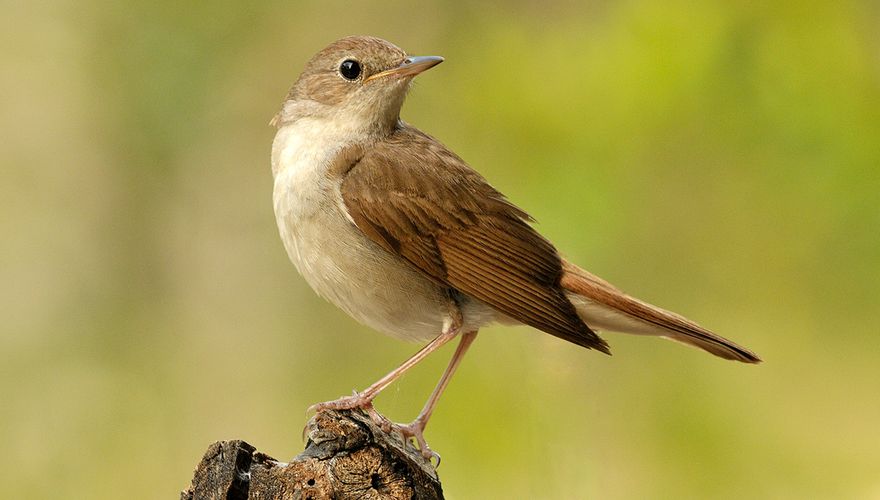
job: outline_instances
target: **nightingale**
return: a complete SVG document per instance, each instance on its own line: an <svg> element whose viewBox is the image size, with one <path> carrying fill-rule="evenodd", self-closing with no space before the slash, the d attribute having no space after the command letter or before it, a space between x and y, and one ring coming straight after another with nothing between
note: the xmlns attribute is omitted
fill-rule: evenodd
<svg viewBox="0 0 880 500"><path fill-rule="evenodd" d="M608 345L596 332L600 330L664 337L693 346L725 359L756 364L759 356L681 316L629 296L611 284L561 257L555 246L533 229L531 216L510 201L440 141L401 120L400 111L414 77L444 61L438 56L411 56L388 41L368 36L351 36L334 42L309 59L271 123L277 128L270 157L274 179L273 204L280 235L290 259L313 290L363 324L396 338L428 343L403 364L372 385L353 395L312 406L313 410L362 408L388 431L396 428L408 443L414 437L424 457L436 456L426 444L423 432L439 398L480 328L491 323L524 324L586 348L610 354ZM393 424L372 408L375 396L425 357L456 337L461 338L448 366L420 414L409 425Z"/></svg>

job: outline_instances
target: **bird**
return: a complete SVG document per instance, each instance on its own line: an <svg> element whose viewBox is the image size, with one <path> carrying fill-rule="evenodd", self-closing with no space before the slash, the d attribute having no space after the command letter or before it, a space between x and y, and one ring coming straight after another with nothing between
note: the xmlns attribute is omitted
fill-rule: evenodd
<svg viewBox="0 0 880 500"><path fill-rule="evenodd" d="M663 337L693 346L725 359L748 363L760 363L758 355L681 316L638 299L562 257L557 248L534 228L534 219L497 190L480 174L438 140L399 118L413 78L445 60L438 56L412 56L391 42L372 36L350 36L335 41L314 55L305 65L270 124L276 128L271 154L274 211L280 236L290 260L315 292L366 326L396 338L427 344L401 365L361 392L312 406L312 411L358 409L365 411L388 432L396 428L408 443L413 439L426 459L437 455L425 442L424 431L442 393L481 328L490 324L526 325L577 345L610 354L609 345L597 332L608 331ZM375 396L437 349L456 338L460 340L447 367L418 416L409 424L393 424L372 407Z"/></svg>

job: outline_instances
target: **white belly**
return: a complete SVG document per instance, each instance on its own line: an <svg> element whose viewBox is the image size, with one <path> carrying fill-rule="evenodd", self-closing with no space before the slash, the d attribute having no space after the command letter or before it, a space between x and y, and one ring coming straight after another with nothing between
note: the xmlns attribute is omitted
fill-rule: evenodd
<svg viewBox="0 0 880 500"><path fill-rule="evenodd" d="M436 337L450 316L450 304L444 289L397 256L386 251L370 240L355 226L346 213L340 191L341 180L328 177L328 160L341 142L322 143L316 139L315 124L291 124L279 130L273 146L274 208L281 238L290 258L301 274L315 291L363 324L392 336L407 340L422 341ZM466 326L476 328L491 320L492 312L482 305L468 303Z"/></svg>

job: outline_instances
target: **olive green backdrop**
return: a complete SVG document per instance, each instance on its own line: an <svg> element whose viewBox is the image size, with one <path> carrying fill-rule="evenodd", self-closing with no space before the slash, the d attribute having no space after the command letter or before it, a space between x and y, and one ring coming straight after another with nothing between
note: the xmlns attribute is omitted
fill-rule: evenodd
<svg viewBox="0 0 880 500"><path fill-rule="evenodd" d="M767 361L758 367L729 363L667 341L606 333L615 356L606 358L527 328L491 328L482 332L428 427L427 440L444 456L440 474L450 498L880 498L880 6L875 2L756 2L674 1L572 2L241 2L4 2L0 73L0 232L0 465L2 498L176 498L210 441L241 437L279 459L298 453L306 406L368 385L417 349L359 326L313 294L284 255L271 209L270 120L308 56L342 35L374 33L416 54L443 54L447 62L418 78L402 116L445 142L539 220L538 228L572 259L635 295L686 315L757 351ZM401 422L415 416L451 353L450 346L380 397L377 407Z"/></svg>

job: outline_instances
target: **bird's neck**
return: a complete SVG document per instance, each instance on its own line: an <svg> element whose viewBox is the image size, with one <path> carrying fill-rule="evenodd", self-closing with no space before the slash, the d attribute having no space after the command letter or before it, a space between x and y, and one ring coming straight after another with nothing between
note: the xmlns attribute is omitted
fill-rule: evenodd
<svg viewBox="0 0 880 500"><path fill-rule="evenodd" d="M392 134L393 130L378 129L354 122L329 118L325 116L303 116L294 120L281 123L275 137L272 154L272 166L273 176L277 177L283 171L289 169L301 170L308 169L329 172L336 163L339 155L344 153L363 149L383 140ZM395 128L403 126L402 122L397 122Z"/></svg>
<svg viewBox="0 0 880 500"><path fill-rule="evenodd" d="M348 109L332 108L314 101L299 100L286 102L278 116L277 123L278 129L273 147L272 169L275 176L282 170L292 165L303 165L307 164L320 165L331 161L341 151L359 147L368 147L391 136L395 130L403 126L396 113L392 116L378 117L358 108Z"/></svg>
<svg viewBox="0 0 880 500"><path fill-rule="evenodd" d="M284 103L281 110L272 121L272 124L280 128L303 121L313 124L320 124L324 131L336 131L347 136L360 136L369 141L374 141L389 136L399 125L399 106L382 106L378 108L365 102L357 101L346 105L342 104L333 106L310 100L289 100Z"/></svg>

